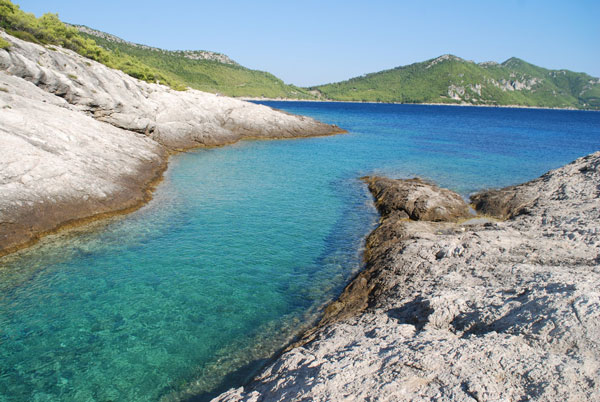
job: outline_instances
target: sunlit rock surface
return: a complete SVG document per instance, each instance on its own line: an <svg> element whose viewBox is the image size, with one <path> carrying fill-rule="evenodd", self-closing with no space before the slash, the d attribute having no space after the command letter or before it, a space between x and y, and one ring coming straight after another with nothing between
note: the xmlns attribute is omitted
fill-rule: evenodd
<svg viewBox="0 0 600 402"><path fill-rule="evenodd" d="M78 220L135 207L149 198L148 188L164 171L169 152L200 146L214 146L228 144L244 138L288 138L332 134L342 132L337 127L321 123L311 118L280 112L264 106L193 90L175 91L161 85L143 82L65 49L51 46L45 47L20 40L0 31L0 36L12 44L8 50L0 50L0 256L35 239L41 234Z"/></svg>
<svg viewBox="0 0 600 402"><path fill-rule="evenodd" d="M364 303L354 303L352 311L336 316L337 309L299 346L285 353L246 387L231 390L215 399L219 401L247 401L434 400L472 401L497 400L589 401L598 399L600 389L600 151L525 184L475 195L473 200L487 215L510 218L503 221L489 219L452 222L421 220L399 212L408 208L395 198L380 197L387 191L400 191L415 184L408 181L383 180L374 190L379 211L387 211L380 226L367 239L367 267L340 297L352 300L356 287ZM433 187L426 191L442 191ZM434 202L433 208L444 206Z"/></svg>

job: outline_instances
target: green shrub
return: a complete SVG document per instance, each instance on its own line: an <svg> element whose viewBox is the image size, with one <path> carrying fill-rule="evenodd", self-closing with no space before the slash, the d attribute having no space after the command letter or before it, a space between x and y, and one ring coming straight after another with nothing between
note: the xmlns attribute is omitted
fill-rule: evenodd
<svg viewBox="0 0 600 402"><path fill-rule="evenodd" d="M7 29L6 28L6 32L22 40L32 42L38 44L42 44L34 35L29 32L23 31L18 31Z"/></svg>
<svg viewBox="0 0 600 402"><path fill-rule="evenodd" d="M211 60L193 60L185 57L184 53L150 49L126 43L117 43L104 38L79 32L76 28L67 26L60 21L58 15L49 13L37 18L32 14L24 12L9 0L0 0L0 27L10 34L24 40L45 45L58 45L72 50L83 56L124 72L136 78L150 82L159 82L176 90L184 90L188 87L210 92L216 92L231 96L251 96L304 98L312 99L316 97L305 89L287 85L276 77L268 73L249 69L236 64L227 64Z"/></svg>
<svg viewBox="0 0 600 402"><path fill-rule="evenodd" d="M9 49L11 45L11 44L2 38L0 36L0 49Z"/></svg>
<svg viewBox="0 0 600 402"><path fill-rule="evenodd" d="M39 18L30 13L25 13L16 5L9 0L0 0L0 27L10 34L22 40L45 45L57 45L74 51L85 57L92 59L113 68L119 69L136 78L150 82L159 82L178 90L185 89L185 85L173 78L162 74L154 68L131 56L106 50L96 44L93 39L83 37L76 28L68 26L61 22L57 14L47 13ZM11 45L3 39L0 43L0 48L6 48Z"/></svg>

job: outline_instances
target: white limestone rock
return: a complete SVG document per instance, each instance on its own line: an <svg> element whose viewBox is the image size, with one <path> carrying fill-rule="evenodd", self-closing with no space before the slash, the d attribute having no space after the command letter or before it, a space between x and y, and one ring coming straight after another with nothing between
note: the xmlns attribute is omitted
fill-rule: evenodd
<svg viewBox="0 0 600 402"><path fill-rule="evenodd" d="M265 106L194 90L176 91L162 85L146 83L81 56L67 49L42 46L19 40L1 32L2 37L11 43L10 51L0 50L0 69L31 82L45 91L62 98L79 110L99 120L124 129L146 134L169 148L180 150L196 146L211 146L227 144L247 137L274 138L285 138L331 134L342 132L339 128L319 122L311 118L279 112Z"/></svg>
<svg viewBox="0 0 600 402"><path fill-rule="evenodd" d="M600 152L596 152L528 183L477 196L477 200L488 199L509 220L465 225L460 223L412 221L392 212L368 239L378 246L369 251L366 271L370 289L368 307L351 316L343 315L340 321L328 320L310 336L307 343L283 354L250 384L217 397L215 401L333 401L358 400L403 401L415 400L496 401L536 400L541 401L597 401L600 390ZM375 241L391 237L390 230L396 235L394 241Z"/></svg>
<svg viewBox="0 0 600 402"><path fill-rule="evenodd" d="M157 84L149 84L85 58L69 50L25 42L0 31L0 36L11 44L8 50L0 49L0 257L64 225L109 213L134 208L149 198L148 187L162 174L170 150L186 150L192 147L224 145L245 138L285 138L332 134L342 132L339 128L306 117L292 115L263 106L193 90L179 92Z"/></svg>

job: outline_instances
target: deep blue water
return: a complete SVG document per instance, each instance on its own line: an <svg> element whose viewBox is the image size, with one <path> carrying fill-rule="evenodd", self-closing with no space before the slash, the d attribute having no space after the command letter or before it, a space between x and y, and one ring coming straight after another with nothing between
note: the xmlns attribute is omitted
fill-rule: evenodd
<svg viewBox="0 0 600 402"><path fill-rule="evenodd" d="M361 242L378 221L367 190L358 177L374 174L402 177L422 176L467 196L473 191L523 182L600 148L600 113L590 112L403 105L290 102L262 102L268 105L336 124L348 130L349 134L328 137L277 141L248 141L222 148L195 151L173 157L163 183L157 188L154 200L135 213L83 229L48 238L27 251L0 260L0 401L109 400L143 401L175 398L185 394L201 395L228 386L240 385L273 353L314 320L323 304L335 297L361 265Z"/></svg>

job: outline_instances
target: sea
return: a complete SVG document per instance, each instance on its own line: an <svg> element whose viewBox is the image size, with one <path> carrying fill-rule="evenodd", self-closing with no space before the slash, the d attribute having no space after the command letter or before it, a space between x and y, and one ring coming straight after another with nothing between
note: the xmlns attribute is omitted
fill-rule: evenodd
<svg viewBox="0 0 600 402"><path fill-rule="evenodd" d="M303 114L347 129L346 134L316 138L244 141L221 148L201 149L172 156L163 182L156 189L153 200L134 213L47 237L31 248L0 259L0 401L139 401L208 400L223 390L244 385L287 344L317 321L324 308L362 267L365 236L377 226L378 216L362 176L376 175L401 178L420 177L456 191L466 199L476 191L522 183L600 148L600 112L581 111L385 104L267 101L260 103L292 113Z"/></svg>

